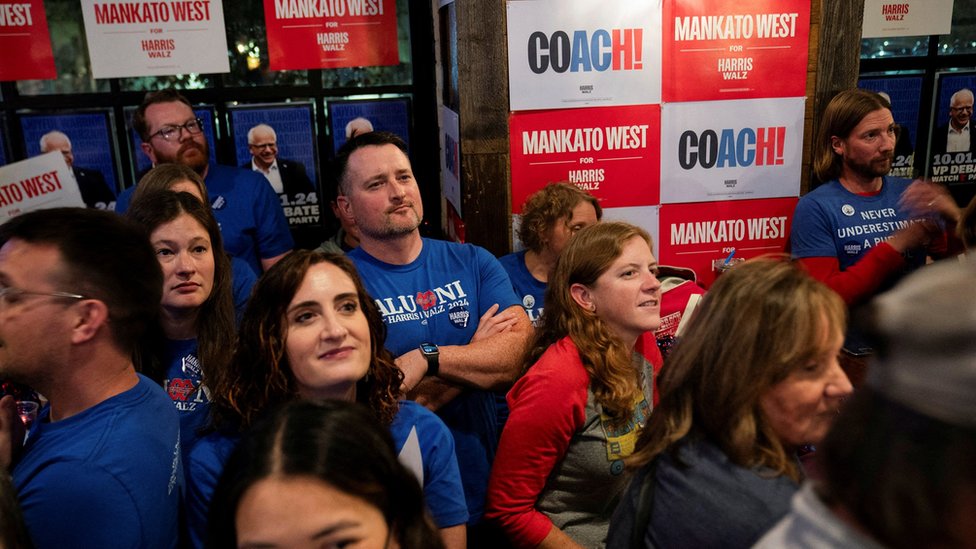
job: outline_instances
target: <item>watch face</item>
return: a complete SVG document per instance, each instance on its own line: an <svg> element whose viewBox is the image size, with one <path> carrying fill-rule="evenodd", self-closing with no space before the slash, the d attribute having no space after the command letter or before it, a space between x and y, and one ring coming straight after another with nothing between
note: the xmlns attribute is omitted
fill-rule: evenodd
<svg viewBox="0 0 976 549"><path fill-rule="evenodd" d="M428 354L438 353L438 348L436 345L427 343L421 343L420 347L423 353Z"/></svg>

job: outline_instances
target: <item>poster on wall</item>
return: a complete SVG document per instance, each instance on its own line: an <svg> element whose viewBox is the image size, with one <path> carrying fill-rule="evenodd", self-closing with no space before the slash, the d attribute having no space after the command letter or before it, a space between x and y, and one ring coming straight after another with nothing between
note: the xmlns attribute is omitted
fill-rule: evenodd
<svg viewBox="0 0 976 549"><path fill-rule="evenodd" d="M797 97L805 95L811 6L809 0L722 0L705 2L689 0L664 1L663 32L663 102L719 100L770 97Z"/></svg>
<svg viewBox="0 0 976 549"><path fill-rule="evenodd" d="M49 32L43 0L24 0L16 3L4 2L0 4L0 52L5 52L0 58L0 81L8 81L57 78Z"/></svg>
<svg viewBox="0 0 976 549"><path fill-rule="evenodd" d="M410 110L410 101L408 97L374 100L328 101L330 126L333 138L333 153L337 153L339 149L350 137L365 131L388 131L400 136L409 146L410 142L409 130Z"/></svg>
<svg viewBox="0 0 976 549"><path fill-rule="evenodd" d="M303 231L295 231L299 228L320 228L322 223L318 185L317 153L315 149L314 118L313 105L309 102L234 106L228 108L236 156L236 165L249 170L257 171L265 177L278 196L289 224L297 241L304 240ZM323 237L318 234L313 237L319 241L305 243L317 245Z"/></svg>
<svg viewBox="0 0 976 549"><path fill-rule="evenodd" d="M134 182L138 181L152 166L151 161L141 148L142 140L131 124L132 116L137 108L129 106L124 109L130 140L130 157L134 164L133 170ZM210 163L216 163L216 156L215 139L216 133L214 107L202 105L194 107L194 113L202 122L203 131L206 138L209 159Z"/></svg>
<svg viewBox="0 0 976 549"><path fill-rule="evenodd" d="M891 104L893 117L899 131L895 146L894 157L889 175L899 177L911 178L914 174L914 153L917 142L919 114L919 105L921 98L922 77L896 77L864 78L858 81L858 88L876 91L887 99Z"/></svg>
<svg viewBox="0 0 976 549"><path fill-rule="evenodd" d="M318 2L302 2L275 0L263 0L268 43L269 65L271 70L295 70L366 66L397 65L399 61L396 0L334 0Z"/></svg>
<svg viewBox="0 0 976 549"><path fill-rule="evenodd" d="M864 7L862 29L862 38L871 38L905 36L939 35L950 34L954 0L864 0Z"/></svg>
<svg viewBox="0 0 976 549"><path fill-rule="evenodd" d="M728 201L687 204L662 205L660 209L660 239L658 260L661 264L694 269L698 276L698 280L707 287L714 281L716 273L727 260L731 263L737 260L753 258L761 255L784 253L791 225L793 212L798 199L793 197L735 202Z"/></svg>
<svg viewBox="0 0 976 549"><path fill-rule="evenodd" d="M661 109L659 105L634 106L540 111L510 114L510 146L513 213L519 213L527 197L551 182L568 181L596 196L604 208L654 205L659 203L660 177L660 145Z"/></svg>
<svg viewBox="0 0 976 549"><path fill-rule="evenodd" d="M648 0L608 0L600 2L589 0L509 0L507 4L510 107L512 111L661 103L661 2Z"/></svg>
<svg viewBox="0 0 976 549"><path fill-rule="evenodd" d="M17 215L34 210L58 207L81 207L85 206L74 178L64 156L57 151L52 151L48 153L0 167L0 224Z"/></svg>
<svg viewBox="0 0 976 549"><path fill-rule="evenodd" d="M101 0L97 2L85 1L81 4L92 70L94 78L109 78L170 75L193 73L227 73L229 68L222 3L208 0Z"/></svg>
<svg viewBox="0 0 976 549"><path fill-rule="evenodd" d="M976 179L976 138L972 134L972 118L976 85L976 73L956 73L937 73L936 93L933 103L933 113L931 120L929 151L929 168L927 172L934 181L955 185L964 185L971 186Z"/></svg>
<svg viewBox="0 0 976 549"><path fill-rule="evenodd" d="M28 158L53 151L60 151L77 182L85 203L90 207L102 209L113 209L118 189L118 177L117 162L113 153L116 149L113 137L113 116L107 109L98 111L50 113L21 113L19 118Z"/></svg>
<svg viewBox="0 0 976 549"><path fill-rule="evenodd" d="M657 259L660 252L659 217L661 205L654 205L652 206L641 206L629 207L607 208L603 209L602 221L620 221L630 223L638 226L644 229L651 235L653 246L652 252Z"/></svg>
<svg viewBox="0 0 976 549"><path fill-rule="evenodd" d="M442 193L447 201L452 205L455 213L460 217L462 214L460 184L460 143L459 114L445 106L441 106L441 124L443 139L441 150L441 165Z"/></svg>
<svg viewBox="0 0 976 549"><path fill-rule="evenodd" d="M661 203L699 202L799 196L803 138L804 98L790 98L678 103L665 104L662 109L661 182Z"/></svg>

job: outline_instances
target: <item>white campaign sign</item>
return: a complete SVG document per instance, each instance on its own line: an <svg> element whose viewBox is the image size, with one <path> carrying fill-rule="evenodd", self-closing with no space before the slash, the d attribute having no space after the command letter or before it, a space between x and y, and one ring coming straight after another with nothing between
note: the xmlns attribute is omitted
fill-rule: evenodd
<svg viewBox="0 0 976 549"><path fill-rule="evenodd" d="M61 152L53 151L0 167L0 224L17 215L34 210L58 207L85 207L76 181Z"/></svg>
<svg viewBox="0 0 976 549"><path fill-rule="evenodd" d="M229 60L227 51L222 2L214 0L82 0L81 4L94 78L106 78L167 75L194 73L229 73Z"/></svg>
<svg viewBox="0 0 976 549"><path fill-rule="evenodd" d="M950 34L954 0L865 0L862 28L862 38L932 35L937 34Z"/></svg>
<svg viewBox="0 0 976 549"><path fill-rule="evenodd" d="M655 0L509 0L507 4L510 104L511 111L607 106L655 104L661 101L661 4Z"/></svg>
<svg viewBox="0 0 976 549"><path fill-rule="evenodd" d="M665 104L662 109L661 170L661 203L700 202L799 196L802 157L804 98L791 98L675 103Z"/></svg>

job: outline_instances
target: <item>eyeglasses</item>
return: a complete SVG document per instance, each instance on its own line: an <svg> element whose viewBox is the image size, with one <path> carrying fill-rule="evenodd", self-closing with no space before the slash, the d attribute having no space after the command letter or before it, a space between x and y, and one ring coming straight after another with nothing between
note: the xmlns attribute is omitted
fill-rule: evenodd
<svg viewBox="0 0 976 549"><path fill-rule="evenodd" d="M180 125L166 125L162 127L156 132L149 136L150 139L157 136L161 137L166 141L171 141L175 139L179 139L182 135L182 131L186 130L187 134L194 135L200 134L203 130L203 123L201 119L197 118Z"/></svg>
<svg viewBox="0 0 976 549"><path fill-rule="evenodd" d="M263 149L275 149L276 147L276 143L264 143L262 144L249 144L249 148L250 147L260 150Z"/></svg>
<svg viewBox="0 0 976 549"><path fill-rule="evenodd" d="M66 292L38 292L25 290L13 287L0 287L0 304L9 305L16 303L24 296L39 296L63 298L73 299L77 300L88 299L86 296L78 294Z"/></svg>

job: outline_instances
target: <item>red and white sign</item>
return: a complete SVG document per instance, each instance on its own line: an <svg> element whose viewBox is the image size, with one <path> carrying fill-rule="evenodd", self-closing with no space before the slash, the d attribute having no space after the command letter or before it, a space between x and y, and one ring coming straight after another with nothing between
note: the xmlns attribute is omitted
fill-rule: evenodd
<svg viewBox="0 0 976 549"><path fill-rule="evenodd" d="M707 287L715 278L712 267L713 260L724 260L735 249L734 257L747 259L770 253L784 253L790 229L797 198L782 198L739 202L714 202L691 204L662 205L660 211L660 237L658 261L662 264L691 268L698 274L698 280Z"/></svg>
<svg viewBox="0 0 976 549"><path fill-rule="evenodd" d="M769 97L796 97L805 95L810 19L810 0L672 0L664 3L664 34L663 102L718 100Z"/></svg>
<svg viewBox="0 0 976 549"><path fill-rule="evenodd" d="M661 103L661 10L659 2L647 0L551 0L517 1L509 0L507 4L510 107L512 111Z"/></svg>
<svg viewBox="0 0 976 549"><path fill-rule="evenodd" d="M9 81L33 79L55 79L56 73L43 0L23 0L18 2L0 1L0 53L0 81Z"/></svg>
<svg viewBox="0 0 976 549"><path fill-rule="evenodd" d="M86 0L81 3L93 74L95 78L107 78L170 75L192 73L224 73L229 71L222 2L215 0Z"/></svg>
<svg viewBox="0 0 976 549"><path fill-rule="evenodd" d="M662 113L661 180L661 203L697 202L799 196L802 157L804 98L789 98L664 104Z"/></svg>
<svg viewBox="0 0 976 549"><path fill-rule="evenodd" d="M58 207L85 207L76 181L71 170L67 165L60 151L51 152L0 167L0 224L17 215L34 210Z"/></svg>
<svg viewBox="0 0 976 549"><path fill-rule="evenodd" d="M954 0L865 0L862 28L862 38L934 35L951 34Z"/></svg>
<svg viewBox="0 0 976 549"><path fill-rule="evenodd" d="M518 214L527 197L551 182L568 181L596 196L604 208L628 206L658 205L660 182L660 105L639 106L560 110L514 113L510 117L510 134L513 212Z"/></svg>
<svg viewBox="0 0 976 549"><path fill-rule="evenodd" d="M264 0L270 70L295 70L366 66L395 65L399 63L396 0L327 0L312 2L296 0Z"/></svg>

